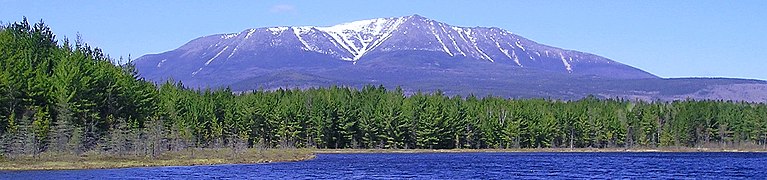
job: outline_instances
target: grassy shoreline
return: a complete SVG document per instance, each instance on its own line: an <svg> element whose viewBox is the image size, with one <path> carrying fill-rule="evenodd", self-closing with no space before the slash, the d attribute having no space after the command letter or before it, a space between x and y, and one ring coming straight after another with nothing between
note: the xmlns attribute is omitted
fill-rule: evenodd
<svg viewBox="0 0 767 180"><path fill-rule="evenodd" d="M120 156L89 153L79 156L73 154L51 153L45 153L36 157L28 156L9 159L0 159L0 171L35 170L64 170L87 169L104 169L138 167L165 166L183 166L206 165L229 164L249 164L279 162L292 162L312 159L316 157L311 149L249 149L239 153L232 153L232 149L198 149L196 150L187 150L175 152L167 152L157 157L135 156L128 155Z"/></svg>

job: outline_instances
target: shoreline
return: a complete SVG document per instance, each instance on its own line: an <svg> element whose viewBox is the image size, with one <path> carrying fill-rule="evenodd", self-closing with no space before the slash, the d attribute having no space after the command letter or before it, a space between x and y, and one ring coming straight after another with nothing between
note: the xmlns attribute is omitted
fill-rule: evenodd
<svg viewBox="0 0 767 180"><path fill-rule="evenodd" d="M249 149L239 154L233 155L231 149L198 149L196 150L187 150L175 152L167 152L157 157L135 156L119 156L89 153L78 156L71 154L64 154L44 153L36 157L28 156L9 159L0 159L0 171L21 171L44 170L75 170L98 169L112 169L142 167L192 166L207 165L242 164L257 164L281 162L292 162L308 160L316 158L316 154L310 149Z"/></svg>
<svg viewBox="0 0 767 180"><path fill-rule="evenodd" d="M294 162L311 160L317 157L317 154L357 154L390 153L682 153L705 152L750 153L767 153L767 149L753 148L749 149L741 148L699 148L677 147L666 147L662 148L528 148L500 149L315 149L311 148L289 149L249 149L232 157L230 149L207 149L187 150L175 152L167 152L155 158L142 156L118 156L89 153L81 155L45 153L35 157L20 157L12 159L0 159L0 171L24 171L47 170L75 170L98 169L111 169L141 167L218 165L235 164L258 164L282 162Z"/></svg>

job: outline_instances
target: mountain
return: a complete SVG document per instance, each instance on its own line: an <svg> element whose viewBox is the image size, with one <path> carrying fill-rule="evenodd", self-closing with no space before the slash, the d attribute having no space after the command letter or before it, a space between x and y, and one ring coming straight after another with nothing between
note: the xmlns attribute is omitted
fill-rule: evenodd
<svg viewBox="0 0 767 180"><path fill-rule="evenodd" d="M668 100L686 98L767 101L767 82L756 80L730 79L664 79L639 69L597 55L544 45L499 28L454 26L417 15L403 17L383 18L356 21L328 27L303 26L297 27L272 27L248 29L238 33L213 35L197 38L174 50L162 53L145 55L133 61L142 77L159 83L172 79L194 88L227 86L240 91L286 87L309 87L339 85L359 87L368 84L391 86L401 86L410 92L418 90L429 91L442 90L446 93L465 95L470 94L528 98L535 97L570 99L580 98L590 94L606 97L619 97Z"/></svg>

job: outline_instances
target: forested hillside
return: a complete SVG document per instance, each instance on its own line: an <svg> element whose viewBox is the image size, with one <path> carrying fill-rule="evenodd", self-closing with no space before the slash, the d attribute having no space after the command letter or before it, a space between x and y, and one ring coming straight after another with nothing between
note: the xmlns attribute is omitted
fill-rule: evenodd
<svg viewBox="0 0 767 180"><path fill-rule="evenodd" d="M422 93L407 96L399 89L387 90L380 86L367 86L361 89L335 87L234 93L227 89L207 90L186 89L182 84L173 82L157 85L139 78L130 64L116 65L115 60L78 40L72 43L65 39L57 41L50 29L41 22L31 25L26 20L0 27L0 132L3 156L32 155L47 151L79 153L94 151L119 154L130 153L148 155L191 148L230 147L234 148L257 147L376 148L449 148L630 147L684 146L691 147L764 147L767 142L767 104L715 101L650 102L600 99L591 97L576 101L537 99L508 99L496 97L448 97L440 92Z"/></svg>

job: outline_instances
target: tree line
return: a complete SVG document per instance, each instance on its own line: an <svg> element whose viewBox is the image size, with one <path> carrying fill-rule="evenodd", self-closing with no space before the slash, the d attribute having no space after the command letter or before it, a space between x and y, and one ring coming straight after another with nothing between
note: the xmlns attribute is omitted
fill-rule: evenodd
<svg viewBox="0 0 767 180"><path fill-rule="evenodd" d="M438 149L465 148L534 148L555 147L559 148L660 147L678 146L695 147L732 147L745 145L764 148L767 143L767 104L708 100L702 101L690 100L667 102L651 102L596 98L591 96L575 101L544 99L510 99L498 97L448 96L441 92L405 94L401 88L389 90L381 86L366 86L360 89L336 86L322 88L263 90L235 94L230 89L187 89L182 83L169 81L159 85L141 79L131 64L119 64L100 50L89 46L78 39L73 44L66 38L59 42L49 28L41 22L31 25L25 20L0 27L0 149L5 157L53 152L81 153L95 151L119 154L156 155L165 151L175 151L193 148L301 147L314 148L382 148L405 149L419 148Z"/></svg>

